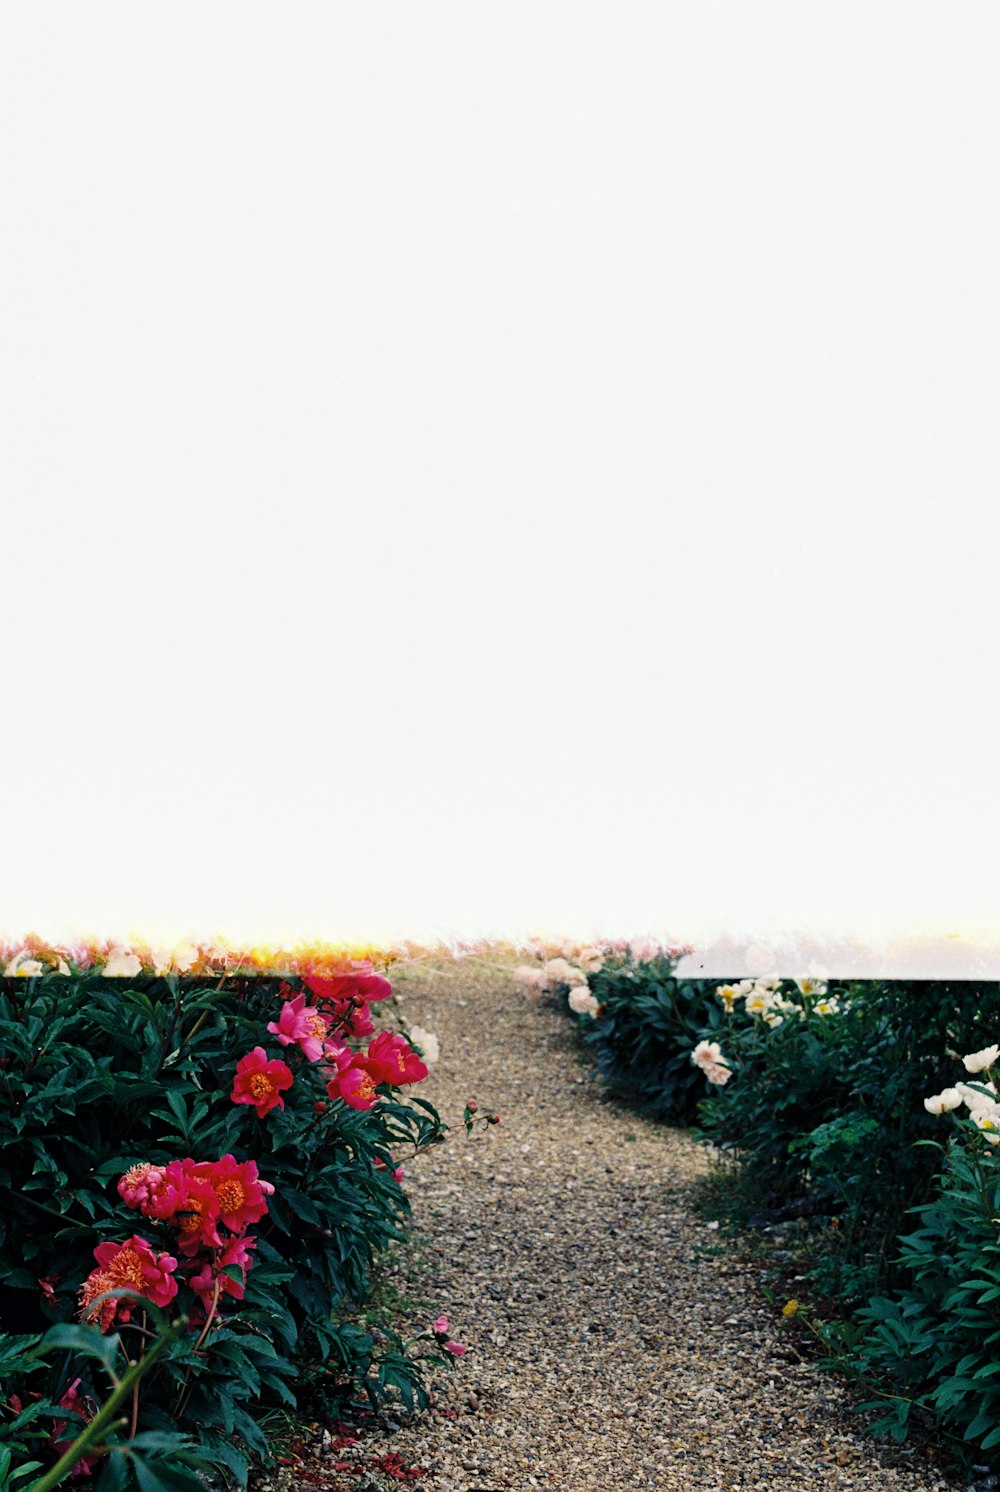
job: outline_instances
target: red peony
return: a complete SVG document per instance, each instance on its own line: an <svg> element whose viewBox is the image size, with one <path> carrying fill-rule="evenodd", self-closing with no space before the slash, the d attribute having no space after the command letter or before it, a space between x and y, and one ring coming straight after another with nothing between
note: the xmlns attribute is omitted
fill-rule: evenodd
<svg viewBox="0 0 1000 1492"><path fill-rule="evenodd" d="M263 1047L258 1046L239 1060L231 1096L233 1102L251 1104L255 1107L258 1117L263 1118L275 1107L284 1109L284 1101L280 1091L289 1089L293 1082L292 1073L286 1064L278 1059L269 1060Z"/></svg>
<svg viewBox="0 0 1000 1492"><path fill-rule="evenodd" d="M193 1166L192 1175L209 1186L214 1191L216 1202L216 1215L232 1233L242 1233L249 1223L257 1223L268 1211L266 1196L274 1193L273 1183L260 1180L255 1161L237 1162L232 1154L227 1154L218 1161L199 1163Z"/></svg>
<svg viewBox="0 0 1000 1492"><path fill-rule="evenodd" d="M221 1247L222 1243L217 1227L220 1210L219 1201L210 1179L202 1174L200 1166L189 1157L182 1160L171 1161L165 1169L170 1185L176 1192L178 1199L176 1209L171 1219L178 1232L178 1250L188 1256L203 1247Z"/></svg>
<svg viewBox="0 0 1000 1492"><path fill-rule="evenodd" d="M392 991L390 982L382 976L371 973L351 973L331 976L307 975L304 981L312 994L322 999L339 1002L353 1000L362 1003L377 1002L390 996Z"/></svg>
<svg viewBox="0 0 1000 1492"><path fill-rule="evenodd" d="M81 1380L78 1376L68 1387L58 1401L59 1407L68 1410L77 1417L68 1422L64 1420L54 1422L49 1439L53 1452L60 1458L68 1452L86 1424L92 1420L97 1409L95 1403L78 1392ZM70 1478L89 1474L104 1453L91 1450L78 1460L69 1473Z"/></svg>
<svg viewBox="0 0 1000 1492"><path fill-rule="evenodd" d="M428 1069L404 1037L400 1034L381 1030L368 1045L368 1060L378 1069L380 1081L396 1086L414 1083L422 1080L428 1076Z"/></svg>
<svg viewBox="0 0 1000 1492"><path fill-rule="evenodd" d="M356 1054L332 1076L327 1085L328 1097L340 1098L348 1105L359 1110L370 1110L378 1100L377 1084L380 1080L377 1069L366 1059Z"/></svg>

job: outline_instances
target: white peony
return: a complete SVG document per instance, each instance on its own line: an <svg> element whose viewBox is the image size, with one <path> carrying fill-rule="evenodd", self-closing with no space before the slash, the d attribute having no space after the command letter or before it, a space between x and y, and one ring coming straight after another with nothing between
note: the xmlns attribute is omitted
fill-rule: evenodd
<svg viewBox="0 0 1000 1492"><path fill-rule="evenodd" d="M20 976L25 977L33 977L45 973L45 965L40 961L27 955L23 950L7 964L4 970L4 977Z"/></svg>
<svg viewBox="0 0 1000 1492"><path fill-rule="evenodd" d="M111 954L104 967L103 972L104 977L115 977L132 978L138 976L142 970L142 963L136 954L125 950L118 950Z"/></svg>
<svg viewBox="0 0 1000 1492"><path fill-rule="evenodd" d="M410 1040L419 1047L428 1066L433 1066L440 1058L440 1047L439 1040L436 1034L416 1026L411 1026L409 1030Z"/></svg>
<svg viewBox="0 0 1000 1492"><path fill-rule="evenodd" d="M927 1111L936 1115L940 1115L947 1111L953 1110L960 1106L963 1101L963 1094L956 1088L952 1087L944 1090L938 1094L927 1097L924 1101L924 1106Z"/></svg>
<svg viewBox="0 0 1000 1492"><path fill-rule="evenodd" d="M955 1091L959 1092L962 1100L967 1106L972 1114L979 1110L989 1110L996 1107L996 1089L992 1083L987 1082L973 1087L964 1083L955 1084ZM978 1091L984 1087L986 1092Z"/></svg>
<svg viewBox="0 0 1000 1492"><path fill-rule="evenodd" d="M974 1111L971 1116L973 1121L989 1142L993 1144L1000 1142L1000 1106L990 1110L983 1109Z"/></svg>
<svg viewBox="0 0 1000 1492"><path fill-rule="evenodd" d="M978 1073L995 1064L1000 1053L1000 1045L993 1045L978 1052L965 1056L961 1059L968 1073Z"/></svg>

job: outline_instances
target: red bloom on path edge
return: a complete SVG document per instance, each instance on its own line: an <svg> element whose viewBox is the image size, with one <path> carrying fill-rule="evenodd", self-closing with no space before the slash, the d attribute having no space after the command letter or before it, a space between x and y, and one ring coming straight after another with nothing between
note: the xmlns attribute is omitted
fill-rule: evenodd
<svg viewBox="0 0 1000 1492"><path fill-rule="evenodd" d="M156 1254L148 1241L135 1234L123 1243L103 1242L93 1252L98 1266L85 1280L80 1293L80 1315L84 1320L97 1321L102 1332L106 1332L116 1319L127 1324L136 1303L128 1297L114 1298L103 1301L98 1310L91 1305L97 1297L108 1291L121 1288L129 1289L145 1296L158 1306L165 1307L177 1296L177 1282L173 1276L177 1266L177 1259L165 1253Z"/></svg>
<svg viewBox="0 0 1000 1492"><path fill-rule="evenodd" d="M370 1063L376 1065L380 1073L380 1080L394 1086L400 1086L421 1081L428 1076L428 1069L404 1037L399 1033L382 1030L373 1038L368 1047L368 1059Z"/></svg>
<svg viewBox="0 0 1000 1492"><path fill-rule="evenodd" d="M258 1046L238 1061L231 1098L233 1102L251 1104L255 1107L258 1117L263 1118L275 1107L284 1109L284 1101L280 1094L292 1086L293 1076L287 1065L279 1059L268 1060L264 1047Z"/></svg>

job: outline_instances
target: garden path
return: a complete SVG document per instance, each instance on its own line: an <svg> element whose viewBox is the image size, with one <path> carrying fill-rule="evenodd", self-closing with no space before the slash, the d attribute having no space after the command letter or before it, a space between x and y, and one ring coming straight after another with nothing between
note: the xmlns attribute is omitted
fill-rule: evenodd
<svg viewBox="0 0 1000 1492"><path fill-rule="evenodd" d="M419 1324L443 1312L469 1353L436 1379L435 1409L413 1426L369 1438L358 1456L391 1450L428 1471L414 1486L432 1492L562 1487L567 1492L709 1492L713 1489L892 1489L927 1492L956 1486L910 1453L867 1440L847 1412L849 1394L835 1379L800 1361L788 1326L762 1296L754 1264L735 1260L718 1233L690 1210L689 1189L708 1164L704 1153L687 1134L639 1119L588 1083L567 1018L531 1000L505 969L469 962L396 967L391 974L406 1021L438 1033L442 1055L422 1089L454 1130L448 1142L406 1166L417 1237L393 1277L400 1294L427 1301L412 1317ZM502 1115L500 1125L466 1139L461 1123L464 1102L471 1097Z"/></svg>

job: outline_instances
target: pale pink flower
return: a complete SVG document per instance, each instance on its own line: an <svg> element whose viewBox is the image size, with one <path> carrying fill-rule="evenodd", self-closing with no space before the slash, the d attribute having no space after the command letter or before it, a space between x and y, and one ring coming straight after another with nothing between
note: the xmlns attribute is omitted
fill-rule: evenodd
<svg viewBox="0 0 1000 1492"><path fill-rule="evenodd" d="M534 967L527 965L521 965L514 968L514 980L525 989L541 989L545 981L545 973L541 967Z"/></svg>
<svg viewBox="0 0 1000 1492"><path fill-rule="evenodd" d="M633 960L638 963L650 962L661 954L661 946L658 941L650 937L640 937L631 941L629 945L629 951Z"/></svg>
<svg viewBox="0 0 1000 1492"><path fill-rule="evenodd" d="M575 1013L581 1015L585 1014L596 1017L600 1007L599 1003L585 986L578 986L571 989L568 999L569 1008Z"/></svg>
<svg viewBox="0 0 1000 1492"><path fill-rule="evenodd" d="M696 1045L691 1054L691 1061L697 1066L705 1070L708 1066L720 1064L722 1056L720 1044L716 1042L710 1042L704 1039Z"/></svg>
<svg viewBox="0 0 1000 1492"><path fill-rule="evenodd" d="M551 990L561 984L571 986L579 982L580 971L574 969L565 959L558 957L549 960L544 966L543 972L544 978L543 988Z"/></svg>

